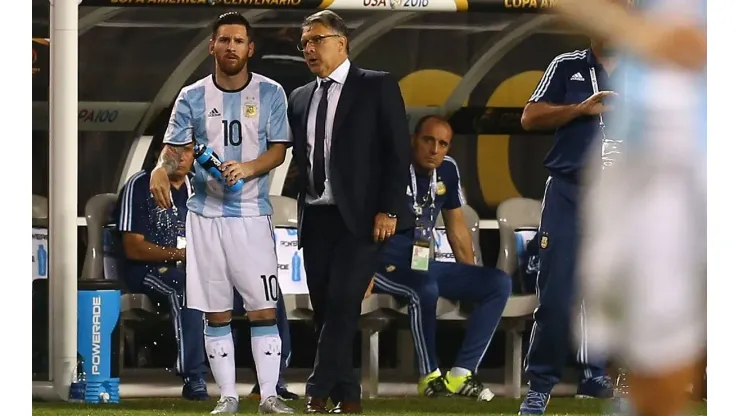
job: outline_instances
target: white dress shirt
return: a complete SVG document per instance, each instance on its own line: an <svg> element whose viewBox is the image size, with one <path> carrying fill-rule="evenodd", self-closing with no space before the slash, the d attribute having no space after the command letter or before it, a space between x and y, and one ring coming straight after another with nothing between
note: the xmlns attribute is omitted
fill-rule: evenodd
<svg viewBox="0 0 740 416"><path fill-rule="evenodd" d="M308 193L306 196L306 202L310 204L323 205L335 204L331 188L330 175L330 161L333 127L338 103L342 89L346 81L350 67L350 62L347 58L343 63L338 66L326 79L317 78L317 85L312 97L309 108L307 124L307 142L308 158L310 166L309 171L309 186L314 190L313 173L313 164L317 110L322 96L320 88L321 82L330 79L334 81L329 87L327 98L328 102L326 122L324 146L325 174L324 192L318 199Z"/></svg>

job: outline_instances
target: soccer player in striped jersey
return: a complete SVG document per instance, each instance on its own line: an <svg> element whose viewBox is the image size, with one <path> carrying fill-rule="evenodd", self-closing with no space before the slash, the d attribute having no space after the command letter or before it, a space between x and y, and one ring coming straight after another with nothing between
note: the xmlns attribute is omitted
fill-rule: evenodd
<svg viewBox="0 0 740 416"><path fill-rule="evenodd" d="M623 141L613 164L602 171L601 158L595 156L590 170L592 183L585 194L584 240L580 261L583 296L600 312L589 323L595 353L616 355L629 370L630 400L638 416L675 416L685 408L688 397L685 391L705 353L706 335L706 0L639 0L639 14L609 0L559 0L557 10L594 34L606 37L623 50L625 86L612 139Z"/></svg>
<svg viewBox="0 0 740 416"><path fill-rule="evenodd" d="M234 413L238 411L238 397L235 381L234 346L230 328L234 286L242 296L251 325L252 350L261 393L260 413L294 413L278 397L276 392L281 360L281 341L276 323L276 304L278 300L277 263L271 220L272 209L268 195L269 171L282 164L291 141L286 113L287 101L283 88L273 80L247 70L247 61L254 51L249 23L240 13L231 12L222 15L215 21L209 51L215 60L213 74L183 88L176 100L164 139L165 146L157 166L151 174L150 189L159 206L166 207L170 204L168 171L176 168L183 150L193 141L212 149L224 162L220 167L221 177L215 177L197 163L194 181L194 193L188 202L186 262L186 301L189 307L206 312L205 345L212 372L221 392L221 397L212 414ZM244 185L238 190L229 188L240 179Z"/></svg>

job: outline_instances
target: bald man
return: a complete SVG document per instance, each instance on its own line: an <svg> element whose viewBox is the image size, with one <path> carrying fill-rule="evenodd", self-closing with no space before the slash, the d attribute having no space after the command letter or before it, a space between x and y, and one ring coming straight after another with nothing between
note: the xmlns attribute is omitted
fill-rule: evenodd
<svg viewBox="0 0 740 416"><path fill-rule="evenodd" d="M453 135L452 129L445 119L435 116L426 116L417 123L412 139L412 163L409 167L408 208L416 220L413 232L395 234L384 246L375 276L373 292L390 294L408 302L408 310L420 373L419 394L425 396L435 396L456 394L489 401L494 395L474 376L487 350L511 292L511 278L501 270L476 266L471 235L463 215L462 207L465 203L456 162L447 155ZM443 376L438 367L435 348L436 336L436 307L439 296L452 300L474 302L477 306L470 316L464 340L453 368ZM457 263L433 261L433 228L440 211L443 216L448 239Z"/></svg>

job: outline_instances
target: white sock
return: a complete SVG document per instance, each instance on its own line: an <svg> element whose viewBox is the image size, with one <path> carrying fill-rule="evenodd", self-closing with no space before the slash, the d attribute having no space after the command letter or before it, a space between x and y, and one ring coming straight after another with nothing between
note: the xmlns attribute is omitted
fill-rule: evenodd
<svg viewBox="0 0 740 416"><path fill-rule="evenodd" d="M469 370L463 368L457 367L453 367L450 371L450 375L454 377L458 377L467 376L473 373Z"/></svg>
<svg viewBox="0 0 740 416"><path fill-rule="evenodd" d="M214 327L206 324L205 333L205 346L212 373L217 384L220 390L221 398L230 397L234 398L238 400L238 394L236 388L235 371L234 345L230 323L225 326Z"/></svg>
<svg viewBox="0 0 740 416"><path fill-rule="evenodd" d="M277 396L276 389L280 371L281 355L281 341L278 331L277 326L273 324L270 326L252 326L251 331L251 345L260 391L261 402L264 402L268 397Z"/></svg>

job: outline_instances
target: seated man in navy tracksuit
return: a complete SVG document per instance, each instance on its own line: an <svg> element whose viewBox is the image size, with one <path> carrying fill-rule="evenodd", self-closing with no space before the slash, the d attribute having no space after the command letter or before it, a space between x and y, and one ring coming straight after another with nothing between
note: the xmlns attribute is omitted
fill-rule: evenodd
<svg viewBox="0 0 740 416"><path fill-rule="evenodd" d="M193 400L205 400L208 396L205 379L208 368L203 336L203 312L186 308L184 300L185 270L183 263L185 259L185 220L187 212L187 201L191 193L191 186L188 176L193 164L192 144L183 154L179 170L170 178L173 207L167 210L158 208L152 198L149 189L149 177L151 170L143 170L133 175L126 183L120 193L114 214L121 237L127 267L124 276L128 289L134 292L147 294L152 300L168 304L178 346L176 369L184 382L182 397ZM278 305L278 329L282 339L281 370L278 393L283 399L294 399L298 396L288 391L282 377L290 356L290 338L286 312L281 295ZM235 291L235 313L244 315L243 302ZM252 393L260 395L256 386Z"/></svg>
<svg viewBox="0 0 740 416"><path fill-rule="evenodd" d="M152 299L169 305L178 347L176 370L183 378L184 384L182 392L183 397L194 400L204 400L208 398L205 379L208 369L203 340L203 312L183 307L183 298L185 279L185 222L187 211L186 204L191 191L188 175L193 165L193 149L190 145L183 154L179 168L171 179L172 208L165 210L156 207L149 190L149 177L151 170L142 170L130 177L120 192L116 208L117 227L121 235L126 264L124 278L129 290L146 294Z"/></svg>
<svg viewBox="0 0 740 416"><path fill-rule="evenodd" d="M437 116L426 116L417 123L412 141L413 162L410 168L410 184L408 188L408 209L415 213L417 225L415 232L394 235L385 245L375 277L373 291L401 297L408 302L408 310L420 373L419 394L429 396L456 394L488 400L494 395L474 376L486 351L501 317L511 291L511 278L501 270L475 265L472 239L461 208L464 203L457 166L454 160L446 155L453 135L451 127L444 119ZM436 353L436 304L440 296L448 299L475 302L477 306L469 318L465 337L453 368L443 375L438 367ZM442 212L449 241L457 263L429 261L427 272L412 266L412 252L416 241L423 240L430 234L440 212Z"/></svg>

